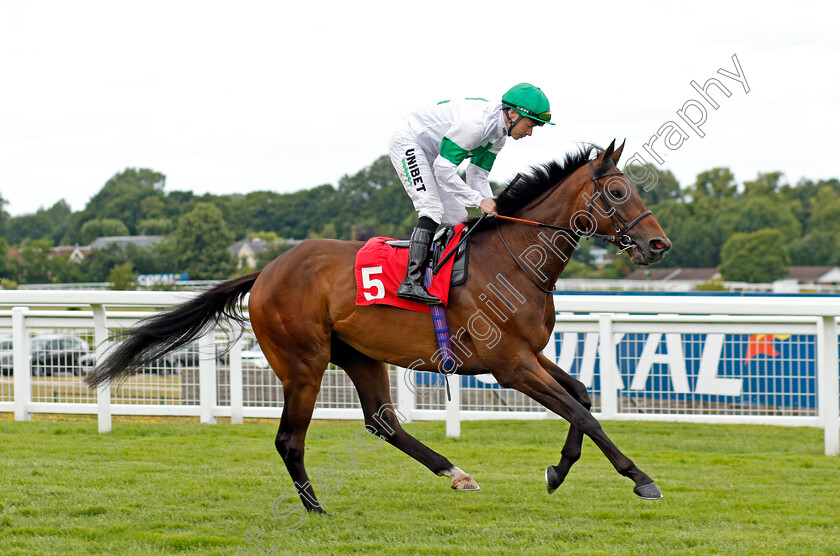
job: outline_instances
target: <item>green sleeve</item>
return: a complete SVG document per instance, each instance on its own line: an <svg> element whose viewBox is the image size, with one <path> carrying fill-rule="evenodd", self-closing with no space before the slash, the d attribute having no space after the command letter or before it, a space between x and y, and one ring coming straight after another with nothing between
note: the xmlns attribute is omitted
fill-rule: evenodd
<svg viewBox="0 0 840 556"><path fill-rule="evenodd" d="M488 149L483 152L475 154L471 157L471 163L489 172L491 170L496 158L497 153L491 152L489 148L492 144L488 145Z"/></svg>
<svg viewBox="0 0 840 556"><path fill-rule="evenodd" d="M464 149L452 141L448 137L444 137L441 142L440 156L457 166L465 159L470 156L470 152Z"/></svg>

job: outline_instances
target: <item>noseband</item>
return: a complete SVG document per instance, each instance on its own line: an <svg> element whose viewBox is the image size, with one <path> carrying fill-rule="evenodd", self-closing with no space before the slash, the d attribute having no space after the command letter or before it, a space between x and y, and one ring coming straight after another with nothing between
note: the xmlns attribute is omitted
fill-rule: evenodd
<svg viewBox="0 0 840 556"><path fill-rule="evenodd" d="M595 197L600 198L605 214L608 215L615 228L616 235L609 235L596 233L584 234L575 229L534 221L526 220L499 215L495 216L497 230L502 243L515 262L532 283L545 293L553 293L554 289L548 290L542 287L522 265L505 241L499 225L498 220L503 219L534 226L566 231L578 238L582 236L599 238L609 242L618 242L623 251L635 246L639 248L638 244L629 236L628 232L645 217L652 214L651 210L644 211L628 223L615 209L606 195L604 186L598 181L602 178L617 175L624 175L618 170L596 177L593 161L589 161L591 180L593 184L592 198L589 204L588 216L592 219L592 213ZM521 176L518 173L511 184L515 183Z"/></svg>

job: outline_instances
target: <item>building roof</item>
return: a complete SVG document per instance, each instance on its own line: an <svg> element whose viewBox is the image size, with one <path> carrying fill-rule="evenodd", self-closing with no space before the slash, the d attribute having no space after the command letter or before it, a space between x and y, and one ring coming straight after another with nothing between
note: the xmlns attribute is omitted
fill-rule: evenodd
<svg viewBox="0 0 840 556"><path fill-rule="evenodd" d="M837 270L837 267L829 266L791 266L788 273L785 278L787 279L808 280L817 280L824 277L833 270Z"/></svg>
<svg viewBox="0 0 840 556"><path fill-rule="evenodd" d="M158 235L139 235L137 236L111 236L96 238L90 245L90 249L101 249L113 244L118 244L121 248L131 244L141 248L145 248L150 247L159 243L163 240L164 236Z"/></svg>
<svg viewBox="0 0 840 556"><path fill-rule="evenodd" d="M53 247L53 252L55 256L70 255L77 251L85 255L91 252L91 248L88 246L80 246L77 245L73 246L59 246Z"/></svg>
<svg viewBox="0 0 840 556"><path fill-rule="evenodd" d="M705 281L716 277L720 274L716 268L637 268L623 279L628 280L679 281ZM789 266L787 276L782 280L795 281L802 283L840 283L840 267L832 266Z"/></svg>
<svg viewBox="0 0 840 556"><path fill-rule="evenodd" d="M267 249L271 244L260 238L253 239L244 239L236 242L229 247L228 250L232 256L236 257L241 254L243 255L247 254L250 249L250 254L257 254Z"/></svg>
<svg viewBox="0 0 840 556"><path fill-rule="evenodd" d="M623 279L630 280L647 280L670 281L704 281L713 278L719 274L718 270L713 267L706 268L637 268Z"/></svg>

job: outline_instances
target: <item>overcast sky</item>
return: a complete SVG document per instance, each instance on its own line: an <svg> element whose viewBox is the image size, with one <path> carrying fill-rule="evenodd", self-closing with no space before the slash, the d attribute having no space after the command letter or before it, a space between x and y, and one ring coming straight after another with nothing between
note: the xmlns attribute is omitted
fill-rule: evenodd
<svg viewBox="0 0 840 556"><path fill-rule="evenodd" d="M110 177L128 167L150 168L167 175L166 189L221 194L266 190L289 192L338 181L342 175L355 173L386 153L390 133L404 115L417 107L451 97L476 96L496 100L513 84L527 80L541 87L550 99L556 125L537 129L532 137L507 144L490 176L501 183L529 166L560 157L583 140L605 145L614 138L627 139L626 158L635 152L652 162L643 145L662 128L680 148L669 150L660 139L651 146L684 186L693 182L698 172L717 166L730 166L740 183L762 172L782 170L790 181L840 177L837 133L840 128L840 44L835 7L829 2L529 2L438 2L356 2L40 1L2 1L0 9L0 190L11 215L30 213L64 198L74 211L81 210ZM675 114L689 100L703 101L689 82L705 83L714 76L732 93L728 98L714 86L709 92L720 108L707 106L702 138ZM735 54L748 87L717 72L718 68L736 75ZM665 124L671 120L683 128L687 139ZM688 109L687 117L700 118L697 107Z"/></svg>

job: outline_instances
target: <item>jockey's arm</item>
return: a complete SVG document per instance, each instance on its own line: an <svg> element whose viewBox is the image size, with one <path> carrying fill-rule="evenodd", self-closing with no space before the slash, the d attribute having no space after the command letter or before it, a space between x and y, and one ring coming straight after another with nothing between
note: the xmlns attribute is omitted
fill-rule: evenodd
<svg viewBox="0 0 840 556"><path fill-rule="evenodd" d="M433 163L433 170L437 179L439 187L451 195L459 202L467 207L478 207L481 202L485 197L478 191L472 188L462 179L458 173L458 166L451 161L442 156L438 156Z"/></svg>
<svg viewBox="0 0 840 556"><path fill-rule="evenodd" d="M483 149L478 144L482 135L482 129L479 122L461 122L449 130L441 142L439 155L433 163L433 169L438 181L439 186L465 206L478 208L483 199L492 199L493 195L489 185L489 171L499 149ZM458 167L467 157L472 157L467 169L467 182L458 175ZM477 156L472 154L476 149L482 153Z"/></svg>

